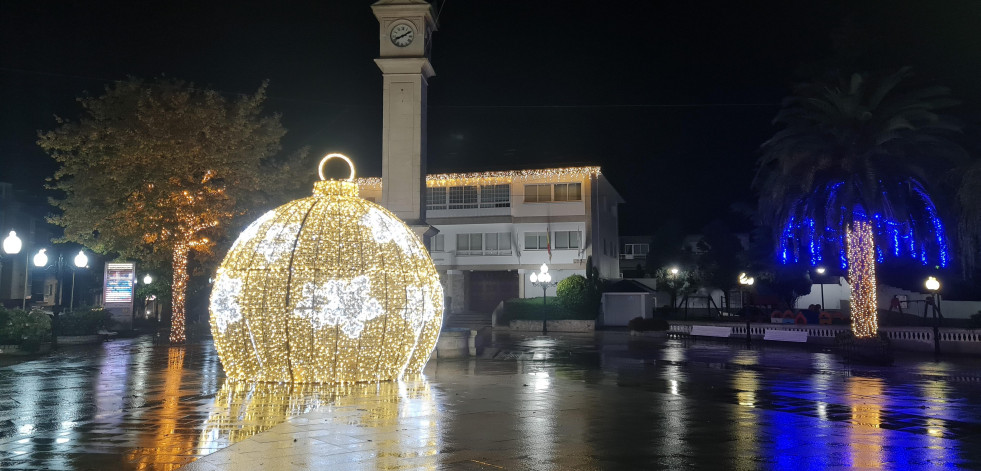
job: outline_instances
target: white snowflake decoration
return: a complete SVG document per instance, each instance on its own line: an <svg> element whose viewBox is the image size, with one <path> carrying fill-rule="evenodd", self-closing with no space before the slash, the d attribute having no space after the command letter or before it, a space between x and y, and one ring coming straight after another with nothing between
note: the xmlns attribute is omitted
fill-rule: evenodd
<svg viewBox="0 0 981 471"><path fill-rule="evenodd" d="M211 304L214 315L215 322L219 332L224 333L230 324L238 322L242 320L241 307L239 303L239 298L243 287L243 283L241 279L224 276L219 276L214 287L211 298Z"/></svg>
<svg viewBox="0 0 981 471"><path fill-rule="evenodd" d="M396 220L377 208L370 208L365 215L361 218L360 223L370 228L374 241L380 244L392 241L406 254L417 256L423 254L412 234L405 231L403 226Z"/></svg>
<svg viewBox="0 0 981 471"><path fill-rule="evenodd" d="M281 257L292 252L298 234L300 229L300 224L294 223L289 224L273 224L265 233L263 240L259 242L256 248L256 252L261 253L269 264L273 263Z"/></svg>
<svg viewBox="0 0 981 471"><path fill-rule="evenodd" d="M276 214L274 210L270 210L252 223L241 233L232 246L231 250L235 250L240 245L252 240L257 234L261 225L275 217Z"/></svg>
<svg viewBox="0 0 981 471"><path fill-rule="evenodd" d="M295 310L299 316L307 318L316 329L339 327L347 336L354 338L359 337L367 322L380 316L384 313L381 303L375 298L369 296L371 290L369 277L361 275L348 282L340 280L330 280L323 284L307 283L302 288L301 299Z"/></svg>

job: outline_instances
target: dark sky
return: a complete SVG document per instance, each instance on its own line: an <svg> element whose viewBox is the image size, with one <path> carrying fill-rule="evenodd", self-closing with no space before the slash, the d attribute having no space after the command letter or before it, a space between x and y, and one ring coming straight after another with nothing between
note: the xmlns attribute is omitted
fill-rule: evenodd
<svg viewBox="0 0 981 471"><path fill-rule="evenodd" d="M981 106L981 1L774 1L770 2L696 1L618 2L437 0L440 27L434 38L432 63L438 75L430 81L429 172L527 168L573 164L599 164L627 202L621 209L624 235L650 233L659 221L676 217L693 230L726 213L732 201L753 201L750 187L758 146L775 131L769 123L790 86L815 71L833 67L895 68L913 64L921 81L948 85L964 103L958 113L973 120ZM377 24L366 1L280 2L79 2L3 0L0 6L0 179L27 189L39 188L55 166L35 145L36 130L54 128L54 114L76 119L79 109L73 99L85 92L99 94L107 83L130 76L150 78L164 74L232 94L253 92L263 80L271 80L267 111L281 113L289 133L284 142L287 151L309 145L315 155L338 150L355 158L361 175L380 175L381 75L372 60L377 54Z"/></svg>

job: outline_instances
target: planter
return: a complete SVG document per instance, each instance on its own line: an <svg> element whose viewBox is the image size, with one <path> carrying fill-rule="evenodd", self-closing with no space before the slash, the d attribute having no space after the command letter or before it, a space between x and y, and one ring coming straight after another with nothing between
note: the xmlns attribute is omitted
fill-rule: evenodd
<svg viewBox="0 0 981 471"><path fill-rule="evenodd" d="M893 364L894 359L891 342L884 336L873 338L866 338L860 339L853 336L848 332L837 337L835 343L835 351L847 360L852 362L885 366Z"/></svg>
<svg viewBox="0 0 981 471"><path fill-rule="evenodd" d="M640 331L630 330L630 336L649 338L666 338L668 331Z"/></svg>
<svg viewBox="0 0 981 471"><path fill-rule="evenodd" d="M546 329L550 332L569 332L580 333L593 332L595 329L595 320L548 320ZM540 332L542 329L542 320L512 320L510 323L510 329L516 331L536 331Z"/></svg>
<svg viewBox="0 0 981 471"><path fill-rule="evenodd" d="M64 336L60 335L56 338L59 345L69 345L92 344L103 342L103 336L99 335Z"/></svg>
<svg viewBox="0 0 981 471"><path fill-rule="evenodd" d="M0 355L30 355L46 353L50 351L51 343L45 342L40 344L40 348L36 351L24 351L17 345L0 345Z"/></svg>

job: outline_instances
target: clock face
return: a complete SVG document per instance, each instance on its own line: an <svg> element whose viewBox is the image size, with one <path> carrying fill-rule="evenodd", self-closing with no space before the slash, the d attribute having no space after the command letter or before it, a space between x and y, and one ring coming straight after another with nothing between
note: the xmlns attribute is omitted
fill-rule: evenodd
<svg viewBox="0 0 981 471"><path fill-rule="evenodd" d="M401 22L392 28L390 34L390 38L393 44L398 47L405 47L411 44L414 38L414 32L411 26Z"/></svg>

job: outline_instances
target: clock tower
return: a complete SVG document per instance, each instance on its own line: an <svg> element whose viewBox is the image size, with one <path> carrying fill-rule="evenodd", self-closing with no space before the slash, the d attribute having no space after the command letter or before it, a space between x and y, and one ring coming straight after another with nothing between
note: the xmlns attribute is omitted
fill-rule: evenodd
<svg viewBox="0 0 981 471"><path fill-rule="evenodd" d="M406 222L422 237L431 229L425 222L425 189L427 142L427 80L435 74L429 59L431 36L436 27L431 6L425 0L379 0L371 6L378 21L380 46L379 58L375 60L383 75L382 199L380 203Z"/></svg>

